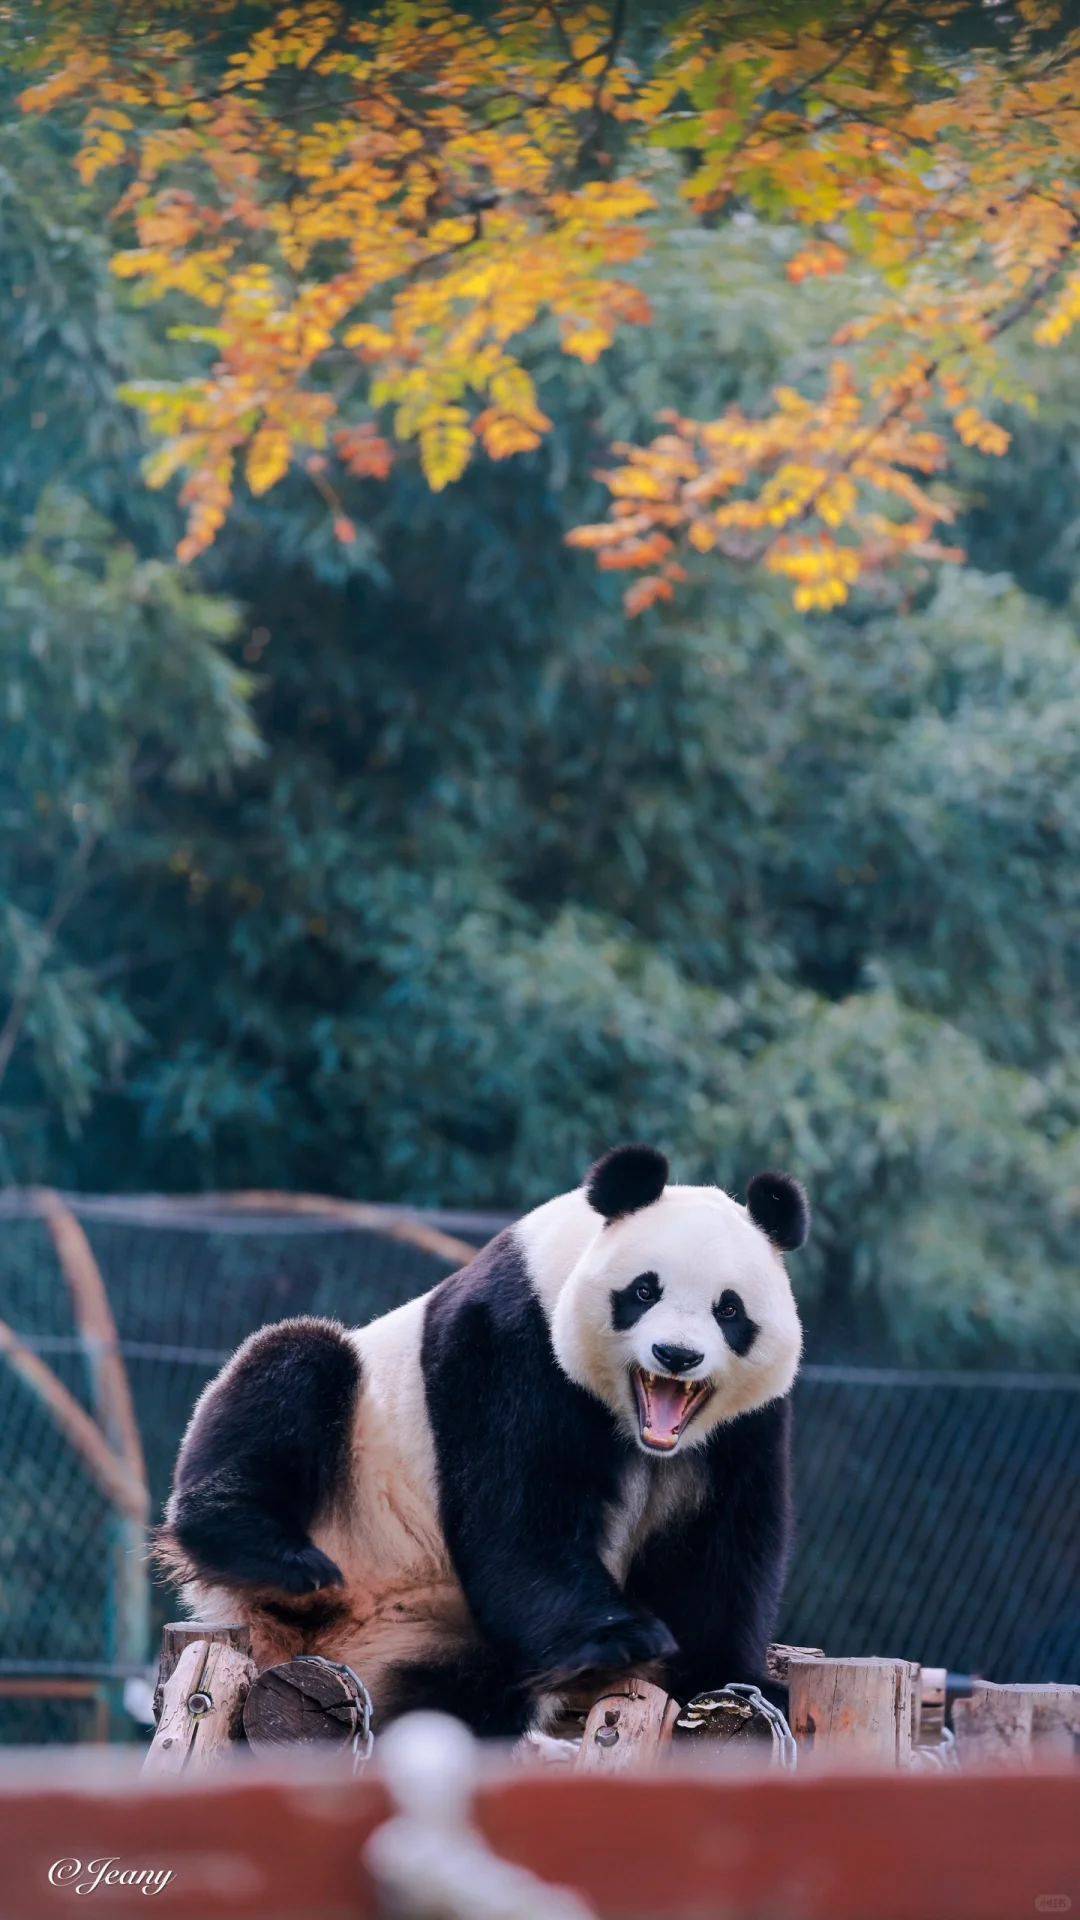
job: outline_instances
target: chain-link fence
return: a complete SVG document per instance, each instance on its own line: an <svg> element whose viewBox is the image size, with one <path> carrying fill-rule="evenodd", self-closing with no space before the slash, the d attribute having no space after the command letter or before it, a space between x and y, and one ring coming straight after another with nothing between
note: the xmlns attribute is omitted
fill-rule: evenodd
<svg viewBox="0 0 1080 1920"><path fill-rule="evenodd" d="M847 1655L887 1654L998 1680L1080 1682L1080 1378L1074 1376L920 1372L809 1365L796 1388L796 1473L799 1531L781 1638Z"/></svg>
<svg viewBox="0 0 1080 1920"><path fill-rule="evenodd" d="M151 1659L161 1621L177 1609L137 1549L142 1440L146 1504L159 1515L181 1434L195 1396L239 1340L260 1324L299 1312L327 1313L358 1324L429 1287L502 1223L488 1216L414 1214L325 1203L324 1211L287 1211L287 1201L74 1200L116 1327L71 1269L79 1247L63 1237L40 1196L7 1194L0 1207L0 1740L75 1739L102 1725L102 1701L111 1700L113 1731L123 1729L122 1685ZM1080 1378L907 1373L811 1365L796 1390L799 1534L781 1637L847 1654L887 1653L1003 1679L1080 1681ZM114 1338L126 1373L137 1436L127 1435L127 1479L108 1460L125 1452L123 1386L101 1372ZM99 1431L110 1441L104 1462L93 1450Z"/></svg>

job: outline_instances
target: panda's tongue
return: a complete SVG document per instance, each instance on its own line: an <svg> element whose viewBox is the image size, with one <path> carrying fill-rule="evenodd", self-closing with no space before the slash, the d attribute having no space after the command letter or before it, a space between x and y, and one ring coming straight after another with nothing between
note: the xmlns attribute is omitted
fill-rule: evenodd
<svg viewBox="0 0 1080 1920"><path fill-rule="evenodd" d="M681 1381L673 1378L639 1372L635 1374L642 1438L649 1444L659 1448L672 1447L676 1444L690 1404L700 1391L697 1383Z"/></svg>

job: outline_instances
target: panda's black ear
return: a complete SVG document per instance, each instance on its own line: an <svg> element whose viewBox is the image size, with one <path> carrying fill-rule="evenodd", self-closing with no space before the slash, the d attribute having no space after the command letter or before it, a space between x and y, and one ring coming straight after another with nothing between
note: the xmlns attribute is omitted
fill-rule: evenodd
<svg viewBox="0 0 1080 1920"><path fill-rule="evenodd" d="M669 1163L665 1155L657 1149L643 1145L629 1144L610 1150L593 1165L584 1183L586 1196L593 1209L610 1221L638 1211L659 1199L668 1181Z"/></svg>
<svg viewBox="0 0 1080 1920"><path fill-rule="evenodd" d="M791 1175L774 1171L765 1171L754 1176L747 1185L747 1208L752 1220L780 1251L793 1252L802 1247L808 1236L810 1224L810 1210L805 1188Z"/></svg>

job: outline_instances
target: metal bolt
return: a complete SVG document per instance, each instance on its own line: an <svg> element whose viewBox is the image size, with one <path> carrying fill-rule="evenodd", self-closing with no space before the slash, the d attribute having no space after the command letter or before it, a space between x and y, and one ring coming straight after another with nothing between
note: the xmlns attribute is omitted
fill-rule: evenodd
<svg viewBox="0 0 1080 1920"><path fill-rule="evenodd" d="M604 1748L611 1748L619 1741L620 1737L618 1730L614 1726L606 1725L597 1730L594 1742Z"/></svg>
<svg viewBox="0 0 1080 1920"><path fill-rule="evenodd" d="M202 1718L213 1709L213 1702L211 1697L208 1693L201 1691L196 1691L187 1699L187 1706L191 1715L196 1718Z"/></svg>
<svg viewBox="0 0 1080 1920"><path fill-rule="evenodd" d="M163 1749L170 1748L173 1743L172 1737L166 1737L161 1744Z"/></svg>

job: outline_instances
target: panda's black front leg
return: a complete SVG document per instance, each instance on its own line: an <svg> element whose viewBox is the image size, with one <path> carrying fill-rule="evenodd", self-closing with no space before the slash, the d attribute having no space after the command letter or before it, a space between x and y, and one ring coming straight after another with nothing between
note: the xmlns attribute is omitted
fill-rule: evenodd
<svg viewBox="0 0 1080 1920"><path fill-rule="evenodd" d="M668 1686L683 1704L697 1693L735 1682L757 1684L776 1704L785 1705L784 1693L766 1680L766 1649L776 1624L788 1562L791 1532L790 1465L790 1401L785 1398L717 1428L701 1452L707 1480L706 1497L688 1521L654 1537L631 1567L626 1590L633 1598L662 1612L679 1643L679 1652L668 1668Z"/></svg>
<svg viewBox="0 0 1080 1920"><path fill-rule="evenodd" d="M480 1529L455 1529L455 1559L470 1606L485 1637L511 1654L523 1684L556 1686L593 1670L620 1670L664 1660L677 1650L669 1628L646 1610L630 1606L600 1563L586 1551L560 1550L550 1535L516 1534L505 1527L481 1540Z"/></svg>
<svg viewBox="0 0 1080 1920"><path fill-rule="evenodd" d="M163 1556L183 1571L194 1570L202 1579L234 1587L269 1587L295 1596L342 1584L340 1569L310 1539L311 1528L342 1490L348 1473L350 1434L360 1382L359 1358L341 1327L330 1321L300 1319L265 1328L248 1339L199 1401L181 1448L161 1539Z"/></svg>
<svg viewBox="0 0 1080 1920"><path fill-rule="evenodd" d="M457 1575L482 1635L509 1655L523 1685L560 1682L587 1670L636 1666L667 1658L676 1651L672 1632L647 1608L628 1602L600 1559L606 1507L618 1497L618 1481L629 1451L607 1409L563 1375L555 1360L543 1313L530 1288L512 1238L502 1235L472 1266L437 1290L427 1307L422 1367L438 1470L442 1524Z"/></svg>

